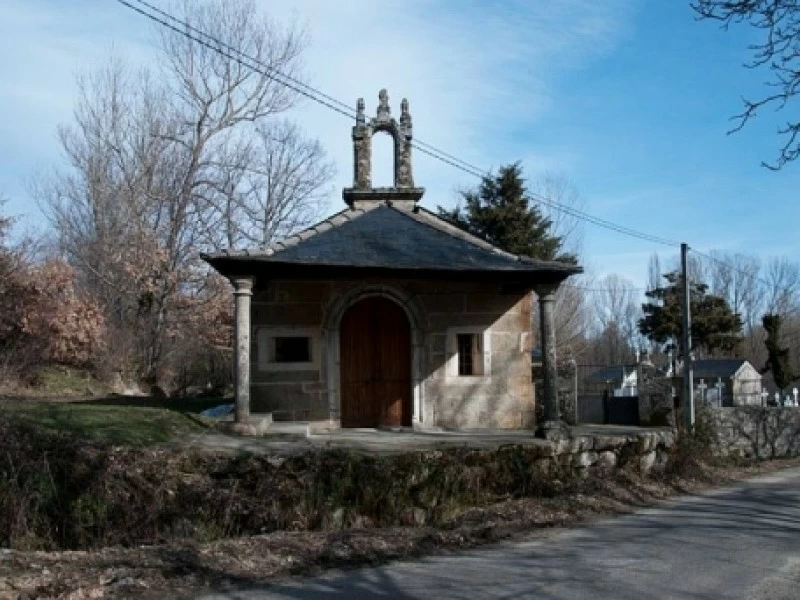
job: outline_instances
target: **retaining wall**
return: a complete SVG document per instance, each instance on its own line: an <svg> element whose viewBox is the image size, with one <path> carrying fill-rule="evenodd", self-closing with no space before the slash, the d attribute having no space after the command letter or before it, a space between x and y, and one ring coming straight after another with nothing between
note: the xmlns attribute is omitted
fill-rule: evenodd
<svg viewBox="0 0 800 600"><path fill-rule="evenodd" d="M633 468L645 474L654 471L659 472L664 470L668 464L670 451L674 446L677 439L672 429L660 429L628 435L600 435L584 436L544 443L538 450L539 456L534 463L545 472L551 469L570 467L574 470L591 469L609 470L620 467Z"/></svg>
<svg viewBox="0 0 800 600"><path fill-rule="evenodd" d="M709 409L716 436L716 451L723 456L738 455L743 457L765 459L790 457L800 455L800 408L780 407L728 407Z"/></svg>

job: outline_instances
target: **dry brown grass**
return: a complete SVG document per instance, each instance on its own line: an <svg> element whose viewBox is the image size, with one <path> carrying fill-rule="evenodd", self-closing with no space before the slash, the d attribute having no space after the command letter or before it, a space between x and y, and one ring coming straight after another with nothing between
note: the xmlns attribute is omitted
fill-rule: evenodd
<svg viewBox="0 0 800 600"><path fill-rule="evenodd" d="M273 533L201 543L184 540L144 547L126 548L116 547L88 552L0 552L0 598L52 597L57 598L155 598L189 596L208 589L229 589L241 586L263 584L282 576L314 573L327 568L377 564L390 560L412 558L439 552L470 548L478 545L546 533L549 529L628 512L680 493L697 491L711 485L784 467L800 465L800 459L718 469L708 472L703 479L643 479L632 474L586 482L587 487L549 498L523 498L467 509L439 526L347 529L342 531L277 531Z"/></svg>
<svg viewBox="0 0 800 600"><path fill-rule="evenodd" d="M292 457L237 455L116 446L0 417L0 545L17 549L0 553L0 598L25 593L38 597L163 596L164 591L263 582L276 576L336 566L371 563L492 542L547 528L629 511L670 496L799 461L732 466L709 465L694 459L684 473L674 470L662 476L643 478L633 469L578 478L565 471L545 477L536 471L532 451L513 446L491 450L454 449L379 456L326 449Z"/></svg>

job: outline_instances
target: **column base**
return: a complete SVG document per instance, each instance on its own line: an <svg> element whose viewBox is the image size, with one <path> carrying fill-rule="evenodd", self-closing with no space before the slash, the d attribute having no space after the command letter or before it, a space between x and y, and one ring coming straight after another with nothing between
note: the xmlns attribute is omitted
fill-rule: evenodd
<svg viewBox="0 0 800 600"><path fill-rule="evenodd" d="M325 420L309 421L307 425L307 431L306 436L321 434L329 434L342 430L341 419L330 419Z"/></svg>
<svg viewBox="0 0 800 600"><path fill-rule="evenodd" d="M442 427L429 424L417 421L412 421L412 431L422 433L441 433L445 431Z"/></svg>
<svg viewBox="0 0 800 600"><path fill-rule="evenodd" d="M252 417L246 421L221 422L218 426L226 433L251 437L256 437L265 435L267 431L274 421L271 413L264 416L260 416L255 418Z"/></svg>
<svg viewBox="0 0 800 600"><path fill-rule="evenodd" d="M544 421L538 424L535 431L535 437L551 441L555 441L563 439L567 439L571 437L571 432L569 427L563 420L552 420L550 421Z"/></svg>

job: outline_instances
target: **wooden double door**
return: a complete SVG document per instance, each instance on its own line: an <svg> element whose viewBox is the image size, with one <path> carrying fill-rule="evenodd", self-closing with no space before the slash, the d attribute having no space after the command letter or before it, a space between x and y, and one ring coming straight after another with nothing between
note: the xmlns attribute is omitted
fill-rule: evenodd
<svg viewBox="0 0 800 600"><path fill-rule="evenodd" d="M341 421L344 427L410 426L412 417L411 336L410 324L403 309L393 301L383 297L368 297L351 306L343 316L340 329L340 351Z"/></svg>

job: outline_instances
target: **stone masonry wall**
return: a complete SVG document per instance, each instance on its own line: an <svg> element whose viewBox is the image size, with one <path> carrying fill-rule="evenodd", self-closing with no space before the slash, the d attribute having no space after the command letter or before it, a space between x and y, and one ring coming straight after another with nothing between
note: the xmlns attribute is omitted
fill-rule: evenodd
<svg viewBox="0 0 800 600"><path fill-rule="evenodd" d="M424 395L426 402L426 421L441 427L457 429L482 428L515 429L534 427L534 401L530 360L530 296L518 293L503 293L502 287L471 284L429 285L419 296L428 320L428 328L426 333L427 367ZM488 375L481 377L458 377L455 362L455 333L474 328L483 333L488 360Z"/></svg>
<svg viewBox="0 0 800 600"><path fill-rule="evenodd" d="M721 456L737 455L748 458L767 459L796 456L800 455L800 409L787 407L783 408L771 407L729 407L725 408L707 408L716 433L716 450Z"/></svg>
<svg viewBox="0 0 800 600"><path fill-rule="evenodd" d="M608 471L618 468L633 468L643 474L654 472L664 472L669 462L670 453L676 442L676 434L672 428L659 428L630 435L591 435L553 441L542 442L535 451L538 457L534 462L536 469L546 475L557 469L567 468L574 472L581 473L587 469L592 470Z"/></svg>
<svg viewBox="0 0 800 600"><path fill-rule="evenodd" d="M326 420L337 416L331 414L329 401L327 346L323 325L337 299L353 289L368 286L387 286L400 291L419 314L421 339L419 375L422 382L423 425L462 429L473 428L532 428L534 424L534 401L530 372L530 294L505 291L501 285L451 282L374 280L370 281L322 281L316 282L276 281L255 292L252 304L253 345L251 350L252 404L253 412L272 412L277 420ZM258 351L259 330L300 328L315 335L313 343L320 354L312 367L288 370L265 370L259 366ZM454 377L455 333L471 329L482 332L490 371L486 377Z"/></svg>
<svg viewBox="0 0 800 600"><path fill-rule="evenodd" d="M323 376L322 345L321 331L324 303L333 291L329 282L293 282L289 284L280 283L270 284L266 289L255 291L252 302L251 403L253 412L272 412L275 420L319 420L328 419L328 407ZM260 330L274 331L278 328L284 331L296 328L304 330L311 329L315 334L312 352L321 354L314 365L300 370L265 370L259 364L259 344Z"/></svg>

